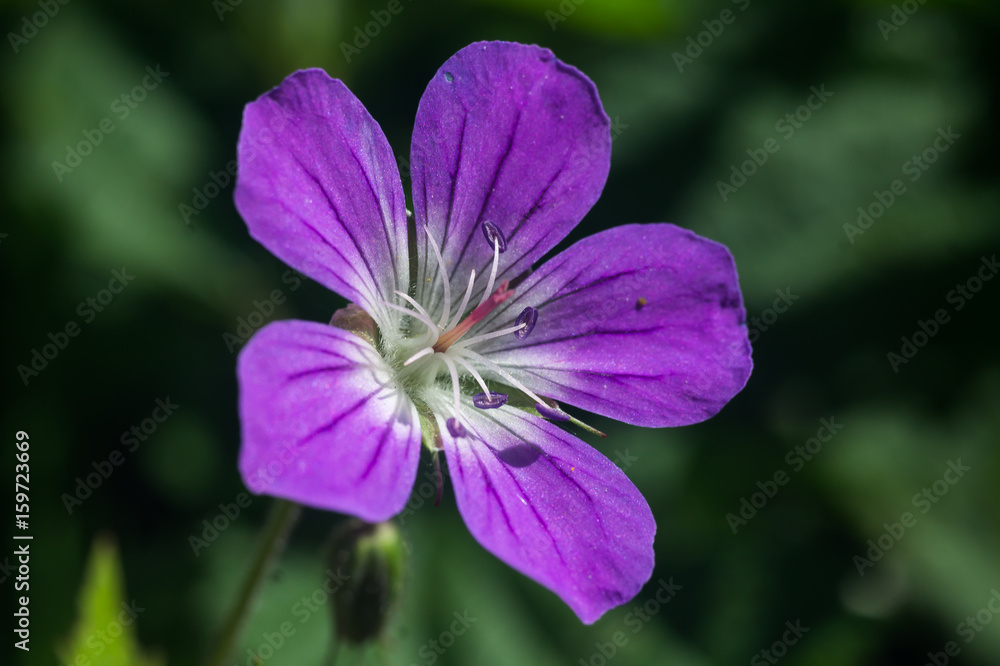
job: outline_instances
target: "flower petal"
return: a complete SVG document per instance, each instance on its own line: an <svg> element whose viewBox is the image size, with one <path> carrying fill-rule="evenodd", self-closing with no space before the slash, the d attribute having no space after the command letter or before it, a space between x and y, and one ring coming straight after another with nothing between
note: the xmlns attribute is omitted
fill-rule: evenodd
<svg viewBox="0 0 1000 666"><path fill-rule="evenodd" d="M415 479L420 451L420 426L414 405L393 382L392 374L375 349L362 338L337 328L308 322L286 321L273 323L260 330L241 352L238 365L242 443L239 465L245 483L253 492L270 494L311 506L352 514L370 522L382 521L400 512L408 499Z"/></svg>
<svg viewBox="0 0 1000 666"><path fill-rule="evenodd" d="M500 279L516 277L565 237L600 197L610 166L610 124L593 83L582 73L556 59L549 49L505 42L479 42L460 50L442 66L428 86L419 104L411 148L413 195L421 269L417 289L437 288L437 265L423 229L425 223L441 247L445 263L451 269L452 293L464 293L472 268L480 275L489 272L494 250L482 233L482 222L492 221L507 239L507 251L500 257ZM484 279L477 284L476 298L486 286Z"/></svg>
<svg viewBox="0 0 1000 666"><path fill-rule="evenodd" d="M537 393L631 424L655 427L685 425L703 420L717 413L745 384L752 368L743 304L733 258L724 246L669 224L620 226L581 240L543 265L520 285L515 296L497 308L493 322L512 322L527 304L538 309L536 326L523 342L512 335L486 341L478 350ZM500 325L486 323L485 330Z"/></svg>
<svg viewBox="0 0 1000 666"><path fill-rule="evenodd" d="M596 621L604 612L633 598L651 575L654 563L653 542L656 527L651 511L640 493L617 466L585 443L544 420L509 407L484 412L469 405L464 413L468 436L456 439L442 426L442 438L459 510L471 533L488 550L509 565L557 593L586 624Z"/></svg>
<svg viewBox="0 0 1000 666"><path fill-rule="evenodd" d="M396 162L383 132L358 99L341 83L317 68L293 73L281 85L246 106L238 149L239 172L234 200L252 235L281 260L359 305L375 317L384 310L381 300L409 281L405 202Z"/></svg>

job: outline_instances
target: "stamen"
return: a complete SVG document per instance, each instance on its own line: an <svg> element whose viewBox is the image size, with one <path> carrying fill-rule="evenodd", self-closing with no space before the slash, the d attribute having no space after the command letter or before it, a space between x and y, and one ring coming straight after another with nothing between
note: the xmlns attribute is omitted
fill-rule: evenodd
<svg viewBox="0 0 1000 666"><path fill-rule="evenodd" d="M517 318L515 323L523 327L514 331L516 337L520 340L526 339L535 326L538 315L538 309L528 306L521 313Z"/></svg>
<svg viewBox="0 0 1000 666"><path fill-rule="evenodd" d="M493 223L489 221L484 221L482 225L482 230L488 242L492 245L499 245L499 252L502 253L506 251L507 246L507 242L504 236L498 227Z"/></svg>
<svg viewBox="0 0 1000 666"><path fill-rule="evenodd" d="M480 364L485 366L503 378L507 383L521 391L536 403L544 403L544 401L528 389L508 372L496 364L477 353L467 348L455 349L454 354L463 356Z"/></svg>
<svg viewBox="0 0 1000 666"><path fill-rule="evenodd" d="M408 366L417 360L434 352L432 347L426 347L412 356L403 363L403 367Z"/></svg>
<svg viewBox="0 0 1000 666"><path fill-rule="evenodd" d="M494 250L494 254L490 276L479 305L482 305L486 300L491 292L497 275L499 259L499 255L501 251L500 246L500 241L494 238L493 242ZM504 240L504 248L506 244Z"/></svg>
<svg viewBox="0 0 1000 666"><path fill-rule="evenodd" d="M509 282L505 280L500 286L497 291L482 303L463 321L457 326L441 335L434 346L434 351L443 352L464 335L476 324L485 318L496 306L510 298L515 293L508 289Z"/></svg>
<svg viewBox="0 0 1000 666"><path fill-rule="evenodd" d="M436 331L437 329L436 325L430 320L425 317L415 310L392 303L386 302L384 304L391 309L399 311L416 319L425 325L429 330Z"/></svg>
<svg viewBox="0 0 1000 666"><path fill-rule="evenodd" d="M541 416L550 420L557 421L569 421L571 417L566 413L557 407L553 407L543 403L538 403L534 406Z"/></svg>
<svg viewBox="0 0 1000 666"><path fill-rule="evenodd" d="M506 404L508 400L508 395L496 391L491 393L483 393L475 394L472 399L474 406L480 409L496 409Z"/></svg>
<svg viewBox="0 0 1000 666"><path fill-rule="evenodd" d="M486 396L492 395L490 391L481 375L474 369L474 367L461 358L456 356L454 360L468 371L480 385L483 389Z"/></svg>
<svg viewBox="0 0 1000 666"><path fill-rule="evenodd" d="M415 317L436 333L440 330L434 322L426 310L414 299L404 292L398 291L394 292L415 307L416 311L410 310L399 305L387 302L386 305Z"/></svg>
<svg viewBox="0 0 1000 666"><path fill-rule="evenodd" d="M455 438L464 438L467 434L465 427L453 417L446 419L446 425L451 435Z"/></svg>
<svg viewBox="0 0 1000 666"><path fill-rule="evenodd" d="M461 409L461 403L460 399L461 395L457 370L455 363L446 355L442 355L441 358L448 368L452 381L454 401L454 410L456 418L460 417ZM459 426L462 423L457 422Z"/></svg>
<svg viewBox="0 0 1000 666"><path fill-rule="evenodd" d="M489 333L483 334L462 340L455 344L455 349L467 347L486 340L504 336L514 332L521 339L519 333L526 325L524 322L517 325Z"/></svg>
<svg viewBox="0 0 1000 666"><path fill-rule="evenodd" d="M425 226L425 232L439 264L439 275L443 284L444 296L444 305L440 327L444 329L450 316L450 308L451 304L450 295L450 281L440 249L431 234L429 228Z"/></svg>
<svg viewBox="0 0 1000 666"><path fill-rule="evenodd" d="M471 272L470 278L466 292L460 306L456 312L454 318L449 324L448 328L454 328L459 322L469 302L474 286L476 272L473 268Z"/></svg>

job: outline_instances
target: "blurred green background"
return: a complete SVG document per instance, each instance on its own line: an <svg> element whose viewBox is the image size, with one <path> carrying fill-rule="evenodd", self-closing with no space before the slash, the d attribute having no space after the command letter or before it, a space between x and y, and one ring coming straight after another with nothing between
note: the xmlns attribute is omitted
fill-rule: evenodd
<svg viewBox="0 0 1000 666"><path fill-rule="evenodd" d="M656 571L637 599L585 627L557 597L489 556L466 532L448 485L440 508L423 505L400 523L407 550L405 596L381 644L345 663L402 664L901 664L1000 664L1000 539L1000 361L996 331L1000 280L993 280L998 243L1000 81L995 74L998 5L987 2L678 3L671 0L401 0L403 10L355 53L344 49L387 3L194 1L167 2L4 2L0 266L3 277L3 432L11 458L18 429L31 434L31 653L8 648L16 664L67 664L79 653L95 664L200 663L234 597L271 499L254 497L231 522L218 517L244 490L235 465L239 442L232 334L276 288L287 298L267 319L326 320L343 302L312 281L301 280L250 238L233 205L227 166L234 157L243 106L298 68L317 66L344 80L380 123L400 159L405 184L412 119L425 84L444 60L472 40L503 39L544 45L594 79L614 127L612 169L603 196L569 240L621 223L671 221L728 245L738 262L754 346L755 370L745 390L710 422L675 430L647 430L596 420L609 437L593 444L621 465L650 502L658 524ZM306 510L231 663L242 665L286 621L296 630L263 664L320 664L328 648L329 610L303 613L300 603L324 583L324 540L340 517ZM120 598L143 608L124 639L86 642ZM66 505L80 480L119 460L83 501ZM66 343L35 375L24 371L51 336ZM10 544L3 549L0 585L15 594ZM215 520L229 525L201 549L191 544ZM447 638L456 613L477 619L461 635ZM116 272L135 277L117 295L106 291ZM662 581L681 587L666 605L655 600ZM66 147L96 143L77 163ZM158 424L157 400L178 406Z"/></svg>

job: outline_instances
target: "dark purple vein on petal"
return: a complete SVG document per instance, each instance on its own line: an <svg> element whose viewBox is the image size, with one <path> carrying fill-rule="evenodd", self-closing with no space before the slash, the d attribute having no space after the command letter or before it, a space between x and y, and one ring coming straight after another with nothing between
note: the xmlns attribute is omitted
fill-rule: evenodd
<svg viewBox="0 0 1000 666"><path fill-rule="evenodd" d="M554 547L563 565L569 567L547 522L538 511L531 499L531 495L527 493L517 478L511 471L509 466L499 459L495 449L487 444L486 445L490 452L496 459L498 464L504 471L525 499L527 505L552 541ZM505 424L493 417L488 417L494 423L509 433L517 440L533 447L542 456L547 455L544 451L534 445L527 442L518 434Z"/></svg>
<svg viewBox="0 0 1000 666"><path fill-rule="evenodd" d="M332 350L324 348L301 344L297 344L295 345L289 345L295 348L293 349L315 352L338 359L342 359L350 363L354 363L353 359L350 358Z"/></svg>
<svg viewBox="0 0 1000 666"><path fill-rule="evenodd" d="M353 263L346 258L341 251L331 244L325 236L297 213L293 211L281 202L277 202L279 206L283 208L291 215L297 218L301 224L315 234L324 245L332 251L336 255L341 258L354 274L364 283L366 279L362 274L358 272ZM348 289L353 290L354 288L339 275L327 266L319 266L331 277Z"/></svg>
<svg viewBox="0 0 1000 666"><path fill-rule="evenodd" d="M546 195L554 183L566 168L564 163L559 169L556 174L543 189L530 209L526 216L522 218L507 237L508 244L512 242L517 233L522 227L535 213L539 209L541 201ZM519 268L527 259L529 253L525 252L519 258L519 259L499 272L497 279L499 281L511 274L515 277L528 267ZM477 270L477 274L480 274L491 266L492 259L489 259L481 268ZM477 289L474 293L472 299L475 302L482 294L482 289Z"/></svg>
<svg viewBox="0 0 1000 666"><path fill-rule="evenodd" d="M450 235L454 223L452 219L456 192L460 176L468 116L467 112L462 118L459 143L455 160L455 164L451 179L447 210L442 238L436 239L443 255L447 255L446 244L447 239ZM417 259L423 262L425 269L425 285L429 276L433 291L433 285L438 276L440 268L433 257L425 233L424 254ZM428 276L426 271L427 267L433 267L432 273ZM425 220L430 229L430 220Z"/></svg>
<svg viewBox="0 0 1000 666"><path fill-rule="evenodd" d="M324 186L302 163L295 153L291 153L293 157L303 170L304 175L312 181L323 195L340 224L341 228L350 239L359 257L368 270L372 286L376 289L376 293L368 295L374 300L378 300L379 295L378 291L379 285L376 274L364 253L361 246L348 225L344 223L344 219L329 193ZM328 241L324 238L328 246L333 247ZM360 273L355 269L355 273L360 277ZM350 266L352 262L348 262Z"/></svg>
<svg viewBox="0 0 1000 666"><path fill-rule="evenodd" d="M644 269L630 269L611 275L602 276L586 284L565 291L565 285L571 284L577 280L581 274L588 269L584 268L579 271L569 280L560 280L563 286L553 295L539 303L533 304L543 315L544 308L567 297L602 286L606 286L613 281L621 278L630 276L638 273L642 273ZM512 299L502 304L492 313L494 318L501 317L506 310L512 307L524 306L523 299L537 287L542 286L545 280L539 279L526 289L520 292L517 299Z"/></svg>
<svg viewBox="0 0 1000 666"><path fill-rule="evenodd" d="M449 274L449 280L453 280L462 263L465 254L473 238L478 238L475 227L482 221L482 216L492 196L497 180L510 153L521 120L523 109L519 108L515 120L513 128L510 130L508 143L501 156L495 168L490 187L486 194L476 219L471 221L473 228L466 236L464 245L455 262Z"/></svg>
<svg viewBox="0 0 1000 666"><path fill-rule="evenodd" d="M667 329L667 326L657 326L649 328L641 329L631 328L620 330L602 330L582 331L554 338L527 342L519 341L511 346L493 349L488 352L489 356L509 351L514 351L554 344L571 340L578 340L589 337L618 336L628 336L645 334Z"/></svg>
<svg viewBox="0 0 1000 666"><path fill-rule="evenodd" d="M487 469L473 446L469 448L482 474L488 495L491 495L496 501L496 505L499 509L509 532L519 544L523 544L520 536L514 528L502 499L495 487ZM459 450L456 445L456 452Z"/></svg>
<svg viewBox="0 0 1000 666"><path fill-rule="evenodd" d="M359 480L365 480L374 468L378 460L387 439L392 430L391 425L384 429L379 439L379 441L365 469L359 478Z"/></svg>
<svg viewBox="0 0 1000 666"><path fill-rule="evenodd" d="M366 479L373 469L380 455L389 436L392 432L392 424L383 430L383 431L376 449L360 478L362 480ZM395 423L399 421L400 414L404 412L406 407L406 403L401 397L396 395L397 404L392 417L392 422ZM413 425L411 420L408 436L412 434ZM397 477L401 466L396 465ZM406 440L409 441L409 436Z"/></svg>
<svg viewBox="0 0 1000 666"><path fill-rule="evenodd" d="M341 366L329 366L321 368L316 368L294 373L285 378L285 384L291 383L297 380L314 375L321 374L335 374L341 372L351 371L356 369L350 366L343 365Z"/></svg>
<svg viewBox="0 0 1000 666"><path fill-rule="evenodd" d="M399 273L397 265L397 259L398 249L389 234L389 220L386 220L383 211L381 200L372 183L368 172L355 152L353 147L350 143L346 141L346 137L342 137L349 152L360 170L372 196L376 208L379 212L382 219L382 227L390 257L390 260L393 272L393 280L394 286L398 284ZM390 209L390 215L393 213Z"/></svg>
<svg viewBox="0 0 1000 666"><path fill-rule="evenodd" d="M299 446L307 445L314 438L331 430L346 417L355 412L369 402L372 398L384 389L379 388L366 396L346 410L340 413L332 420L323 426L317 429L298 442Z"/></svg>

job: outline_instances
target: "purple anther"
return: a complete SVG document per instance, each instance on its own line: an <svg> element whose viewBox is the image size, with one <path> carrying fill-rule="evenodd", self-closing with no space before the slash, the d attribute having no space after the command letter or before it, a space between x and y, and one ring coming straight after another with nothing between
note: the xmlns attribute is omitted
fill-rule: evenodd
<svg viewBox="0 0 1000 666"><path fill-rule="evenodd" d="M499 245L499 252L504 253L507 247L507 242L504 236L498 227L493 223L489 221L484 221L482 224L482 229L484 234L492 249L496 243Z"/></svg>
<svg viewBox="0 0 1000 666"><path fill-rule="evenodd" d="M462 438L466 436L467 432L464 426L453 417L446 419L446 425L451 435L455 438Z"/></svg>
<svg viewBox="0 0 1000 666"><path fill-rule="evenodd" d="M508 395L496 392L492 392L488 395L485 393L478 393L473 396L473 404L480 409L496 409L506 404L508 400Z"/></svg>
<svg viewBox="0 0 1000 666"><path fill-rule="evenodd" d="M557 407L554 407L540 403L536 403L535 407L541 416L550 420L557 421L569 421L571 417L566 413Z"/></svg>
<svg viewBox="0 0 1000 666"><path fill-rule="evenodd" d="M520 341L526 339L535 326L538 315L538 309L528 306L520 313L515 322L516 326L525 325L520 329L515 331L514 334Z"/></svg>

